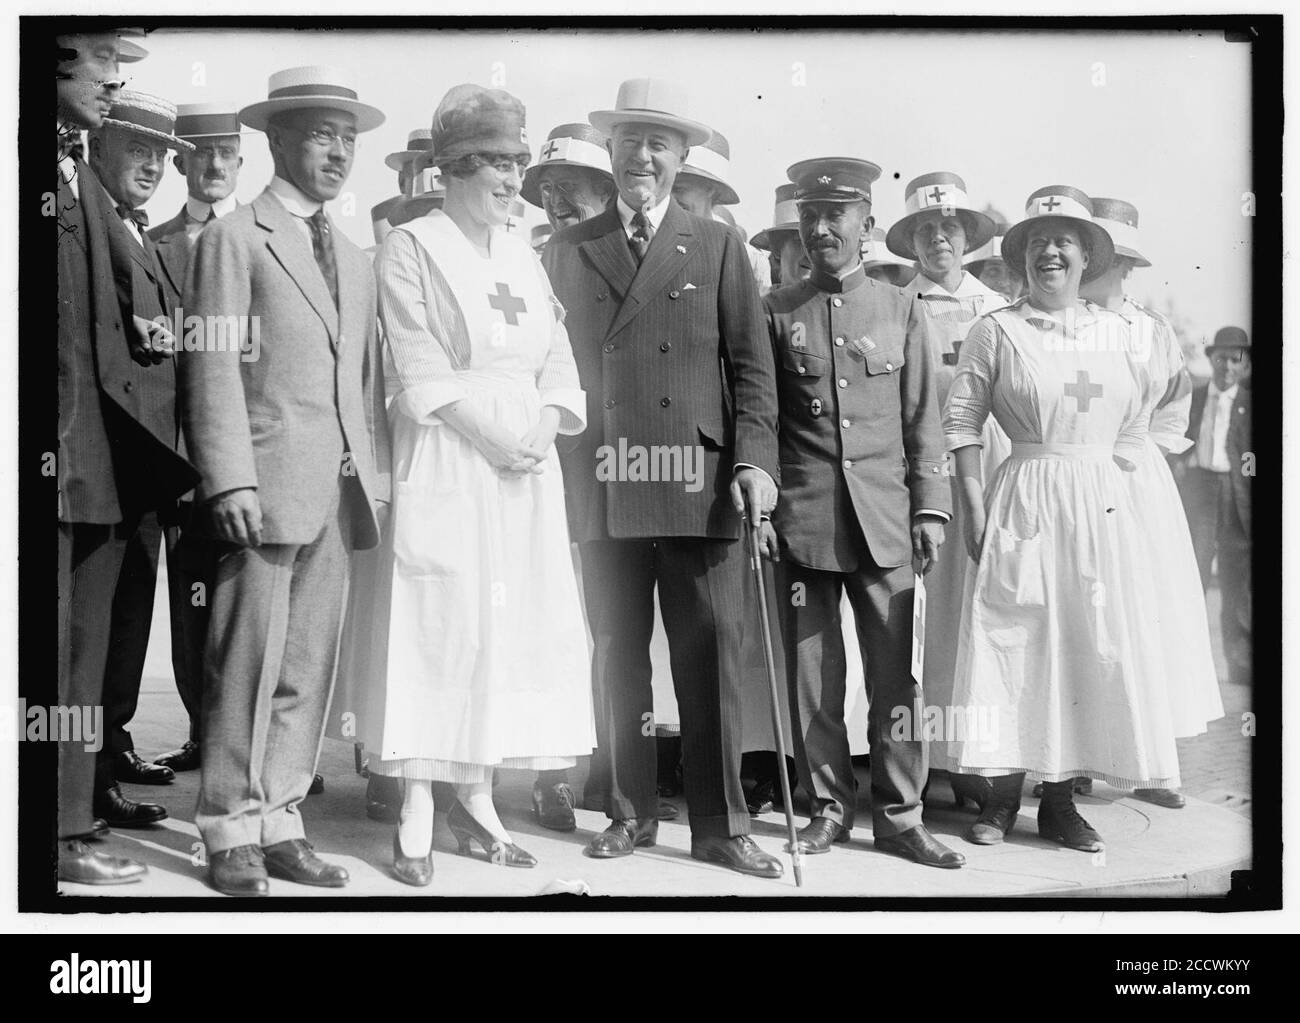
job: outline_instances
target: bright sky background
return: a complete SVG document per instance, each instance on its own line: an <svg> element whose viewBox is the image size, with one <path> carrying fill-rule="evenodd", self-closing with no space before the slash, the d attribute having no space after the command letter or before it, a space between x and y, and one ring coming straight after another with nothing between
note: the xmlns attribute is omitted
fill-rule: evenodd
<svg viewBox="0 0 1300 1023"><path fill-rule="evenodd" d="M1131 277L1131 294L1166 309L1171 301L1199 335L1231 322L1249 328L1250 217L1242 215L1243 193L1249 191L1249 47L1201 33L1022 33L862 31L826 33L634 32L279 31L241 30L157 31L146 42L151 57L123 68L136 87L182 103L228 98L241 105L265 98L268 75L291 65L332 63L354 73L361 99L386 111L386 124L362 137L345 195L330 208L348 235L364 247L372 243L369 207L396 192L396 175L382 164L385 154L403 148L408 130L427 126L442 94L461 81L504 87L524 101L535 151L556 124L585 119L590 110L612 107L621 79L651 75L678 78L690 89L693 117L723 132L731 143L733 183L743 202L732 211L751 234L770 223L774 190L793 161L819 155L861 156L884 167L873 211L884 228L902 214L904 185L914 176L938 169L960 172L977 204L991 202L1015 221L1029 192L1045 184L1070 183L1091 194L1129 199L1140 208L1143 241L1154 266ZM239 198L253 198L270 179L271 167L263 138L247 136ZM156 223L172 215L183 200L184 181L170 168L148 210Z"/></svg>

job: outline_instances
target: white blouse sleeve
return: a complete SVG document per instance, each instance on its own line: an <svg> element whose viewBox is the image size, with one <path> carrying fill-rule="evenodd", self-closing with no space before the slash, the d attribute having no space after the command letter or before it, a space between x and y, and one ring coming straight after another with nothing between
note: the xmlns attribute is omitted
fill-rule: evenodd
<svg viewBox="0 0 1300 1023"><path fill-rule="evenodd" d="M996 380L1000 329L990 316L983 316L972 328L961 346L955 375L944 411L943 428L946 449L950 451L971 445L982 446L982 432L984 424L991 412L993 391Z"/></svg>

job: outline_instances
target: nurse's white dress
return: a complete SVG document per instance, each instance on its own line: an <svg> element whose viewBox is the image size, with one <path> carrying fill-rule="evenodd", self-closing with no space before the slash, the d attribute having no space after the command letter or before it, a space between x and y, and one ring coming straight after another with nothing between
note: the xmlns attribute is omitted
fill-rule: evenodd
<svg viewBox="0 0 1300 1023"><path fill-rule="evenodd" d="M1035 780L1056 781L1084 775L1124 788L1173 788L1180 783L1163 639L1150 618L1157 601L1147 541L1127 480L1112 456L1136 463L1143 457L1151 408L1159 397L1146 365L1129 352L1129 324L1117 314L1081 302L1065 325L1023 300L980 320L963 344L943 426L949 450L981 441L983 424L991 411L1012 441L1012 451L985 490L987 524L980 561L966 584L952 701L968 730L947 748L949 770L989 776L1023 771Z"/></svg>
<svg viewBox="0 0 1300 1023"><path fill-rule="evenodd" d="M561 433L578 433L584 428L585 404L561 315L542 267L525 241L494 229L488 259L479 255L449 218L437 210L388 234L376 262L380 308L393 374L387 382L393 455L394 498L379 548L356 557L340 656L340 717L354 704L357 736L369 752L371 770L385 775L463 783L484 781L494 767L545 769L569 767L595 746L588 647L568 537L560 463L553 446L540 473L504 479L466 439L437 416L435 410L459 398L518 437L533 427L547 404L561 409Z"/></svg>
<svg viewBox="0 0 1300 1023"><path fill-rule="evenodd" d="M1147 356L1150 375L1161 398L1151 416L1149 431L1136 471L1125 476L1147 537L1147 563L1157 588L1157 600L1151 612L1164 642L1164 655L1176 736L1183 738L1205 733L1208 723L1224 715L1210 640L1207 615L1200 577L1183 505L1165 455L1183 453L1193 442L1186 437L1191 397L1182 349L1168 320L1126 298L1120 313L1130 322L1137 357Z"/></svg>

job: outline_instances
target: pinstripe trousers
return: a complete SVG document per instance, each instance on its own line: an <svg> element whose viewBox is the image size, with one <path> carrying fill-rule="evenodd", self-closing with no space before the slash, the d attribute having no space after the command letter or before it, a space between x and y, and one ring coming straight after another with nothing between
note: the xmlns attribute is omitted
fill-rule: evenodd
<svg viewBox="0 0 1300 1023"><path fill-rule="evenodd" d="M740 666L745 562L740 542L684 538L587 541L580 546L584 588L594 646L592 669L597 694L598 745L608 753L604 812L611 819L655 817L657 809L656 754L649 646L653 627L653 598L656 585L669 646L673 681L681 716L684 786L692 835L726 837L748 834L751 826L740 781L742 727Z"/></svg>

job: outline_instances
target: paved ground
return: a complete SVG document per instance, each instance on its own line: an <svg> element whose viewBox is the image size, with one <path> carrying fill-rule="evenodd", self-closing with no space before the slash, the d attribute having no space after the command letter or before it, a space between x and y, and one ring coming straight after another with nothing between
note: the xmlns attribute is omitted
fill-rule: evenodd
<svg viewBox="0 0 1300 1023"><path fill-rule="evenodd" d="M1224 684L1225 716L1200 737L1179 742L1185 791L1192 799L1183 811L1161 810L1098 782L1092 797L1080 798L1080 809L1107 840L1106 853L1090 857L1039 840L1033 823L1037 802L1027 795L1019 824L1006 844L986 849L965 843L960 837L973 815L953 809L943 782L934 785L925 820L931 830L967 856L968 866L956 872L924 868L873 851L868 826L857 827L851 844L805 860L805 894L870 896L1153 895L1219 894L1227 890L1230 870L1249 864L1250 851L1250 739L1242 735L1242 714L1249 710L1249 690ZM797 894L786 857L787 876L777 882L748 878L689 859L689 833L684 822L661 825L659 846L620 861L594 861L581 855L584 843L606 823L600 814L578 811L578 832L564 836L538 828L528 813L531 778L520 772L504 772L496 796L501 815L517 841L540 859L535 870L510 870L479 859L460 858L440 814L435 829L435 883L426 890L411 889L390 876L392 827L368 821L363 814L365 781L353 772L351 746L327 739L320 764L328 790L303 806L309 833L319 852L348 867L353 883L339 891L315 890L273 880L272 895L463 896L526 895L569 890L611 895L722 895L769 896ZM144 883L114 890L66 886L71 895L217 896L205 885L202 848L192 822L198 778L189 772L167 787L128 787L130 796L164 803L172 817L153 829L114 833L106 847L146 861L152 870ZM186 732L185 715L171 681L164 602L160 601L139 710L132 729L139 751L148 758L176 745ZM774 813L754 821L755 840L770 853L782 854L784 818ZM1210 615L1217 622L1217 591L1210 591ZM1221 677L1225 677L1215 629L1214 641Z"/></svg>

